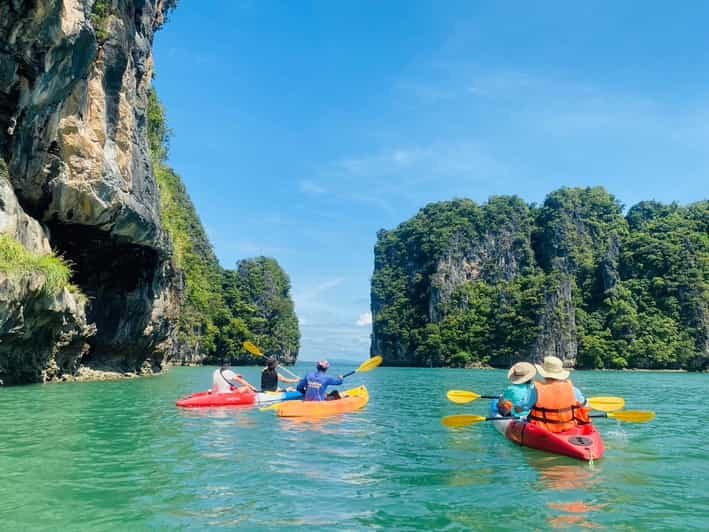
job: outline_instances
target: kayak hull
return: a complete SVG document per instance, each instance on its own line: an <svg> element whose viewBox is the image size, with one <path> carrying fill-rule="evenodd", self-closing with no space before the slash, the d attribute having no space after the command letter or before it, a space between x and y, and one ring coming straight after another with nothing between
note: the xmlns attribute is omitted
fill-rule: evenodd
<svg viewBox="0 0 709 532"><path fill-rule="evenodd" d="M360 387L344 392L341 399L328 401L307 401L297 400L285 402L278 407L277 414L281 417L289 417L318 418L331 416L354 411L361 409L368 403L369 397L366 387L360 385Z"/></svg>
<svg viewBox="0 0 709 532"><path fill-rule="evenodd" d="M509 440L519 445L551 453L586 461L596 460L602 458L604 451L604 443L600 434L592 424L582 425L560 433L553 433L538 425L519 419L507 419L498 415L494 400L491 415L500 417L500 421L493 421L494 427Z"/></svg>
<svg viewBox="0 0 709 532"><path fill-rule="evenodd" d="M256 393L248 391L234 391L226 393L214 394L209 391L194 394L176 401L176 406L183 408L204 408L229 407L262 404L272 404L278 402L299 399L303 397L301 393L297 392L260 392Z"/></svg>

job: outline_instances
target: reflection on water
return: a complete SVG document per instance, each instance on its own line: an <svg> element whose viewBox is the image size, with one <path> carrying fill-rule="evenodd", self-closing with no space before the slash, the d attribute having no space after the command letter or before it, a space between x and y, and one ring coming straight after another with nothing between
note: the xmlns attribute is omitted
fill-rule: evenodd
<svg viewBox="0 0 709 532"><path fill-rule="evenodd" d="M538 456L530 456L528 462L537 472L540 489L557 491L580 490L591 490L601 479L602 464L596 463L592 466L587 463L579 461L572 463L570 459L550 455L548 456L542 455Z"/></svg>
<svg viewBox="0 0 709 532"><path fill-rule="evenodd" d="M329 435L336 435L342 433L340 427L345 419L344 415L327 418L319 417L308 418L308 417L279 418L280 426L284 431L293 431L298 432L309 431L313 431Z"/></svg>
<svg viewBox="0 0 709 532"><path fill-rule="evenodd" d="M598 503L593 495L595 487L603 482L603 469L602 462L596 462L592 464L581 462L572 462L566 458L535 453L529 455L528 463L537 473L537 483L539 489L554 492L579 492L585 496L581 499L547 501L547 507L554 512L548 519L549 526L554 529L573 528L601 528L601 525L587 519L588 514L598 512L607 506L607 503Z"/></svg>

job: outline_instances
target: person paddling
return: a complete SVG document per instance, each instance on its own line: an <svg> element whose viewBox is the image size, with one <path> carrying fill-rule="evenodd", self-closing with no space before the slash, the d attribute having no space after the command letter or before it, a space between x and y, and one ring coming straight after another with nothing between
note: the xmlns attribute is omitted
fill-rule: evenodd
<svg viewBox="0 0 709 532"><path fill-rule="evenodd" d="M536 375L537 371L532 363L524 362L518 362L512 366L508 372L508 378L511 384L505 389L498 401L498 410L500 414L504 416L526 417L530 414L528 406L534 387L533 379Z"/></svg>
<svg viewBox="0 0 709 532"><path fill-rule="evenodd" d="M326 393L327 387L331 385L339 385L343 383L343 376L335 378L330 376L326 373L329 367L329 362L326 360L317 361L316 367L316 371L309 374L300 381L296 389L304 394L304 401L322 401L340 398L338 392L334 391L330 394Z"/></svg>
<svg viewBox="0 0 709 532"><path fill-rule="evenodd" d="M300 382L300 379L286 377L277 372L278 363L276 359L271 356L267 361L267 365L262 372L261 377L261 391L279 391L278 382L282 381L289 384L295 384Z"/></svg>
<svg viewBox="0 0 709 532"><path fill-rule="evenodd" d="M257 391L255 387L250 384L242 375L237 374L229 369L229 364L223 364L221 367L213 372L211 393L231 393L235 388L241 390L246 389L254 392Z"/></svg>
<svg viewBox="0 0 709 532"><path fill-rule="evenodd" d="M543 361L543 365L535 364L537 371L546 380L535 382L528 405L531 409L528 419L533 423L542 426L551 432L557 433L568 430L577 425L590 423L588 407L586 408L587 401L583 395L573 384L569 377L570 373L568 369L564 369L563 362L556 356L546 356Z"/></svg>

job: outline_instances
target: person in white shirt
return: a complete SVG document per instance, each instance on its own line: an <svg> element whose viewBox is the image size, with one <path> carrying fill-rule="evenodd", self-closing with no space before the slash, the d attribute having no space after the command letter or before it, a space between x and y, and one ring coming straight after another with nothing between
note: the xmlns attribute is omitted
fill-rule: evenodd
<svg viewBox="0 0 709 532"><path fill-rule="evenodd" d="M228 365L224 364L221 368L216 370L213 372L211 393L230 393L235 388L242 390L243 387L256 393L257 389L244 379L244 377L230 370Z"/></svg>

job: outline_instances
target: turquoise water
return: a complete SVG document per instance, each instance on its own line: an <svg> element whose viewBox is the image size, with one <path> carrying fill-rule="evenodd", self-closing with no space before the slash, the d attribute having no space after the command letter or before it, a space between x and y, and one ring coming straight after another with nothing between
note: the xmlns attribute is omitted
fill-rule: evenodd
<svg viewBox="0 0 709 532"><path fill-rule="evenodd" d="M496 393L506 381L503 371L384 368L349 378L350 385L368 384L372 401L363 411L316 423L298 423L250 408L212 411L180 411L173 405L176 398L208 387L212 368L173 368L164 376L128 381L0 388L0 521L4 530L115 530L236 528L252 529L387 529L498 530L607 528L615 530L706 529L709 525L709 428L694 401L709 393L709 375L658 373L576 372L574 379L587 395L618 395L626 398L626 409L655 409L659 418L650 424L623 424L608 419L598 422L607 449L605 458L591 465L514 446L485 423L452 432L441 425L441 416L459 413L485 414L488 403L482 399L462 408L445 401L446 390L460 387L485 394ZM243 368L244 376L257 383L258 368Z"/></svg>

